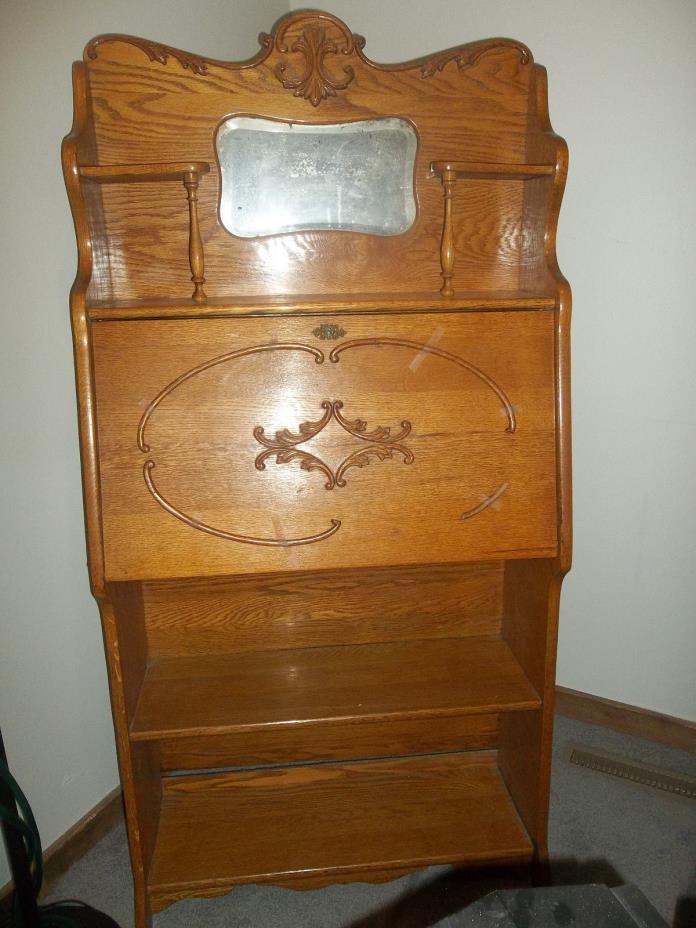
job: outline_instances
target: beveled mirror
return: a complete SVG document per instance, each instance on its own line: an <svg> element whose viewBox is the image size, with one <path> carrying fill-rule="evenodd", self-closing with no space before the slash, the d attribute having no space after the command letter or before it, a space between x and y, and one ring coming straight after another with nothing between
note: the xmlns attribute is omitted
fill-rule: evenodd
<svg viewBox="0 0 696 928"><path fill-rule="evenodd" d="M309 125L249 116L234 116L224 121L218 130L216 144L221 173L220 218L224 227L234 235L247 238L306 230L344 230L386 236L399 235L411 227L417 215L413 180L417 141L416 131L409 121L392 117L337 124Z"/></svg>

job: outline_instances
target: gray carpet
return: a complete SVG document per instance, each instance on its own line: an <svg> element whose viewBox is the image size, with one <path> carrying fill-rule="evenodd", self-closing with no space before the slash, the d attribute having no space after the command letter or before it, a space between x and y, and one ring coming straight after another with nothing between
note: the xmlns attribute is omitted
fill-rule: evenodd
<svg viewBox="0 0 696 928"><path fill-rule="evenodd" d="M696 800L679 797L569 764L570 747L580 745L696 778L696 756L561 717L557 720L552 793L550 837L554 883L604 882L610 885L633 882L674 928L696 927ZM221 899L181 901L155 917L155 928L357 928L430 928L492 888L522 885L520 873L453 873L447 868L430 868L386 884L355 883L302 892L271 887L243 886ZM53 886L49 899L78 898L113 916L123 928L132 928L131 885L125 831L119 826Z"/></svg>

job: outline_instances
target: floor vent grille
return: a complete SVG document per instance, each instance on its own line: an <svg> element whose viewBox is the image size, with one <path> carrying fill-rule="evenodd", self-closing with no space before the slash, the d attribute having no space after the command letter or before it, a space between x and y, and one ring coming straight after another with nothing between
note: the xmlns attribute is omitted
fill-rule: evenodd
<svg viewBox="0 0 696 928"><path fill-rule="evenodd" d="M577 749L573 749L570 755L570 760L572 764L663 791L688 798L696 799L696 781L637 764L624 762L608 756Z"/></svg>

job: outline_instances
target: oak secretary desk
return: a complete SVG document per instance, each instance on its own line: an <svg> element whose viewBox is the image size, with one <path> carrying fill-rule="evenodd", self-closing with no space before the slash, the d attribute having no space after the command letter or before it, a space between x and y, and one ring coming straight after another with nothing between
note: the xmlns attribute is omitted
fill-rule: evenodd
<svg viewBox="0 0 696 928"><path fill-rule="evenodd" d="M71 295L91 584L101 610L134 877L137 927L180 897L221 895L239 883L264 881L299 888L357 879L386 880L426 864L545 860L557 619L561 580L570 563L569 356L570 291L555 262L555 232L567 167L566 145L549 127L545 73L524 45L504 38L479 41L403 64L380 66L365 57L363 40L332 15L307 10L281 18L255 58L239 63L211 60L133 36L103 35L92 40L74 69L75 124L63 144L64 171L77 234L79 267Z"/></svg>

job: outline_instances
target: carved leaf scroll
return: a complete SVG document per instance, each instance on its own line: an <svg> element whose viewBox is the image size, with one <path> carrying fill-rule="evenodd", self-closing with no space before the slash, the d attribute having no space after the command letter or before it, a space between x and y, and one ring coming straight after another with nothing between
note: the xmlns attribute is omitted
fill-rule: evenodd
<svg viewBox="0 0 696 928"><path fill-rule="evenodd" d="M132 45L146 54L150 61L166 65L170 56L176 59L183 68L189 70L194 74L205 75L208 69L208 62L202 57L156 42L138 37L115 34L103 34L93 39L85 48L85 55L91 60L96 60L98 53L98 46L110 42L117 41Z"/></svg>
<svg viewBox="0 0 696 928"><path fill-rule="evenodd" d="M408 436L411 431L411 424L407 421L401 421L401 431L395 436L391 438L391 428L380 426L370 432L367 431L367 422L361 419L347 420L341 413L344 404L340 401L335 401L333 405L333 414L336 420L343 428L348 433L363 440L373 442L387 442L391 444L401 441Z"/></svg>
<svg viewBox="0 0 696 928"><path fill-rule="evenodd" d="M274 456L277 464L299 462L302 470L323 472L327 479L325 485L327 490L346 486L345 472L352 467L364 468L375 459L381 461L393 458L395 452L401 454L406 464L413 463L414 454L400 442L411 433L411 423L402 420L400 433L392 437L390 427L379 426L371 431L367 431L367 422L361 419L347 420L341 413L343 402L324 400L321 405L325 412L320 420L301 422L296 433L286 429L277 430L273 439L267 438L264 427L256 426L253 430L253 436L267 449L256 456L255 467L259 470L265 470L267 460ZM354 452L338 465L335 472L325 461L303 449L295 448L317 435L326 427L332 418L350 435L370 443L370 447Z"/></svg>
<svg viewBox="0 0 696 928"><path fill-rule="evenodd" d="M518 52L521 65L528 65L532 59L531 51L523 44L509 39L487 39L443 51L431 57L421 65L421 74L422 78L428 78L443 70L448 63L455 61L459 72L476 64L481 57L488 52L503 47L512 48Z"/></svg>
<svg viewBox="0 0 696 928"><path fill-rule="evenodd" d="M298 433L293 433L287 428L276 431L274 438L270 439L265 436L265 429L261 426L256 426L253 431L254 438L267 448L274 450L293 447L298 444L308 441L323 430L331 419L333 414L333 407L330 401L323 401L321 405L325 412L319 420L302 422L299 426Z"/></svg>
<svg viewBox="0 0 696 928"><path fill-rule="evenodd" d="M405 464L411 464L414 460L414 454L406 447L399 444L390 445L376 444L355 452L343 461L336 470L335 481L336 486L341 487L346 486L345 474L347 470L353 467L362 468L371 463L373 458L383 461L393 458L395 453L402 454Z"/></svg>
<svg viewBox="0 0 696 928"><path fill-rule="evenodd" d="M326 413L318 420L301 422L296 433L286 428L276 431L274 438L267 438L263 426L256 426L253 430L253 434L257 441L266 447L266 451L260 453L255 460L256 470L265 470L267 460L275 456L276 463L281 464L299 462L301 469L308 472L317 471L323 472L327 479L326 488L331 489L335 484L335 478L330 468L319 458L304 450L295 447L310 440L324 429L333 416L333 406L328 400L321 403Z"/></svg>
<svg viewBox="0 0 696 928"><path fill-rule="evenodd" d="M286 547L308 544L328 538L341 527L340 520L330 519L330 527L316 534L297 538L269 538L246 535L212 526L185 512L164 496L155 483L152 473L156 466L154 459L147 459L143 466L143 476L147 489L158 504L173 516L190 527L222 539L269 547ZM185 372L162 389L146 408L139 422L137 433L137 445L141 452L150 454L152 450L146 439L146 430L151 418L163 402L176 390L189 380L219 365L260 353L282 351L299 351L313 356L316 363L321 364L325 361L325 354L315 347L294 343L277 343L252 346L227 353L211 359ZM308 427L303 434L302 426L298 437L282 429L278 434L281 450L294 448L293 439L299 437L300 441L306 440L303 436L319 423L304 423Z"/></svg>

